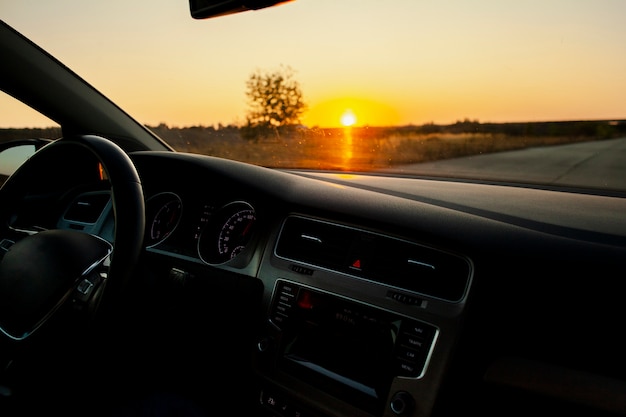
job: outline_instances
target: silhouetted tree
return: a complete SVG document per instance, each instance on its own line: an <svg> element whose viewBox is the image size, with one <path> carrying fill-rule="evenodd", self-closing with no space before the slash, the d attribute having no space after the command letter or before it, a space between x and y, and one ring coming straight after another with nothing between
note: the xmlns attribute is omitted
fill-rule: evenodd
<svg viewBox="0 0 626 417"><path fill-rule="evenodd" d="M282 66L278 69L270 72L258 70L251 74L246 83L246 94L250 108L246 118L246 125L243 129L243 136L249 139L253 139L270 134L278 134L278 128L300 124L300 118L306 107L300 85L293 77L294 72L291 67Z"/></svg>

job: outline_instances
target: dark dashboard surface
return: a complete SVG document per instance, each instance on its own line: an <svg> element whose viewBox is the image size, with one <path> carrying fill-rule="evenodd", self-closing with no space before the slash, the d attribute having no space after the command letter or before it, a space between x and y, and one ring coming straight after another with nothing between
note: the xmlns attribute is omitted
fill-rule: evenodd
<svg viewBox="0 0 626 417"><path fill-rule="evenodd" d="M432 411L458 411L458 401L446 401L447 395L494 414L504 412L495 398L551 398L571 404L584 400L558 389L567 372L584 372L580 389L597 385L600 377L623 382L626 371L620 353L625 346L614 329L625 312L618 288L625 271L626 239L626 202L620 198L517 187L345 174L320 174L309 172L282 172L194 155L138 153L132 156L142 177L146 197L165 192L180 196L183 214L176 230L165 241L146 250L154 254L206 266L205 279L210 282L213 268L253 277L263 284L258 342L264 346L254 358L265 396L287 398L290 406L314 410L324 403L328 415L395 415L389 405L397 392L407 392L419 401L413 415L427 415ZM342 300L423 324L431 330L419 372L407 376L397 375L383 385L380 401L365 401L348 389L327 389L328 378L290 364L283 366L276 356L282 345L276 341L289 335L290 324L276 324L276 300L285 297L285 286L300 293L324 294L336 302ZM198 233L216 210L234 202L244 202L254 209L254 233L243 250L231 261L208 265L198 253ZM461 286L451 299L421 284L430 269L454 261L464 266L444 272L438 279L448 285ZM416 252L421 266L407 272L393 261L397 251ZM287 244L280 250L286 219L304 219L304 225ZM360 262L378 262L378 274L357 270L352 251L340 252L342 246L356 247ZM557 377L539 388L527 382L527 378L543 378L555 371ZM616 397L610 389L590 402L593 408ZM378 253L364 253L352 239L354 234ZM323 240L339 242L316 255L316 245ZM333 382L344 377L335 375L331 363L323 366ZM539 404L525 399L520 414ZM518 362L523 360L530 376L520 373ZM316 338L335 337L330 334L316 334ZM219 245L215 227L211 238ZM181 270L186 270L176 260L171 263Z"/></svg>
<svg viewBox="0 0 626 417"><path fill-rule="evenodd" d="M626 374L622 353L626 347L619 330L625 312L620 287L626 272L626 200L615 197L439 180L273 170L200 155L166 152L139 152L130 154L142 180L146 204L145 251L137 279L138 305L146 312L138 318L144 329L135 336L142 341L136 349L154 349L168 358L159 371L197 390L188 375L215 371L215 357L230 364L220 377L226 386L250 387L252 402L269 415L283 415L278 406L309 416L342 416L443 415L471 410L489 415L523 415L538 407L552 407L555 412L571 412L581 403L595 412L624 412L622 396ZM100 202L105 218L93 222L98 234L111 237L110 208ZM101 201L102 190L87 190L78 200L89 203ZM76 228L81 222L63 216L64 227ZM575 375L576 386L565 389L563 383ZM594 395L575 395L582 390ZM511 401L520 405L512 411Z"/></svg>
<svg viewBox="0 0 626 417"><path fill-rule="evenodd" d="M261 225L267 227L292 212L302 211L311 215L368 228L471 255L473 251L496 248L539 252L542 245L550 246L557 242L593 256L594 247L600 247L599 251L622 250L626 243L626 200L616 197L553 191L519 187L367 175L315 173L304 171L280 172L197 155L137 153L134 157L140 171L147 201L156 194L167 192L178 194L183 201L184 220L191 223L186 227L196 230L203 223L202 214L207 204L215 209L236 201L247 202L257 210ZM515 239L502 239L508 233L514 233ZM522 239L534 239L532 248Z"/></svg>

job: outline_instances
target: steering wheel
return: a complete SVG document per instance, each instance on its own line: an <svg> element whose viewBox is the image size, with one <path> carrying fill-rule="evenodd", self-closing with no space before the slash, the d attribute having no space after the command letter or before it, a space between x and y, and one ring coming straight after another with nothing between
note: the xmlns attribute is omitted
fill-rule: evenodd
<svg viewBox="0 0 626 417"><path fill-rule="evenodd" d="M0 385L3 368L14 359L6 352L17 352L40 333L55 334L54 330L46 332L55 317L70 304L83 303L89 308L82 309L98 316L114 309L117 299L122 296L137 263L142 248L145 224L143 189L139 176L131 159L118 145L100 136L86 135L59 139L46 145L20 166L0 189L0 348L5 345L11 347L0 354ZM59 201L68 190L61 189L74 181L80 184L83 169L88 166L92 169L102 168L104 185L108 181L114 220L114 229L112 242L98 236L81 231L42 226L33 222L26 226L18 221L25 216L27 224L36 218L33 212L50 214L51 207L38 207L35 211L32 206L43 205L32 201ZM48 177L64 179L59 181Z"/></svg>

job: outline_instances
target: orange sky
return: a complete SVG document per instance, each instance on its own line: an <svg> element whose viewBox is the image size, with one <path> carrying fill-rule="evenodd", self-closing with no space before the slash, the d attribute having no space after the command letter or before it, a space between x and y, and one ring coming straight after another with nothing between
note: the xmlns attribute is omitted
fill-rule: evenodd
<svg viewBox="0 0 626 417"><path fill-rule="evenodd" d="M345 110L353 112L356 125L382 125L448 123L467 118L484 122L626 118L626 53L625 1L527 0L523 1L407 0L298 0L270 9L201 21L190 19L186 0L115 0L101 1L67 0L2 0L0 11L3 20L41 45L144 124L179 126L243 123L246 115L245 80L255 69L272 70L286 64L294 69L309 108L302 120L308 126L337 127ZM34 116L4 96L0 96L0 127L48 126L52 122Z"/></svg>

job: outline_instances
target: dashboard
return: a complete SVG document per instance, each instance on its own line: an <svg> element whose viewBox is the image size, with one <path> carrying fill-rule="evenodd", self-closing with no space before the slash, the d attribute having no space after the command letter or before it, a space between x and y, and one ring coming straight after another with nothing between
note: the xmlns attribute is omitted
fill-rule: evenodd
<svg viewBox="0 0 626 417"><path fill-rule="evenodd" d="M190 400L209 415L226 414L268 417L432 417L456 415L507 416L549 415L602 416L626 415L626 377L623 280L626 275L626 198L582 190L431 178L269 169L201 155L174 152L142 126L49 55L2 24L2 49L13 64L1 66L5 91L60 123L64 134L101 134L115 138L136 166L141 181L146 225L143 246L136 267L133 238L129 265L114 263L133 276L124 289L119 315L100 321L84 340L74 329L91 329L69 301L53 333L41 337L43 350L2 349L1 409L17 407L15 415L26 415L31 407L61 410L107 417L95 410L138 405L135 400ZM41 155L36 170L15 176L28 183L2 187L6 199L0 210L17 234L54 229L80 230L112 242L116 234L110 184L102 173L96 156L83 147L59 147ZM15 376L17 397L10 399L10 381ZM2 241L1 249L7 253L13 242ZM123 223L132 232L134 224Z"/></svg>
<svg viewBox="0 0 626 417"><path fill-rule="evenodd" d="M324 415L306 402L315 391L327 409L320 412L334 415L343 408L350 415L391 415L417 411L417 415L427 415L434 400L430 387L439 383L456 336L464 305L470 290L473 273L472 260L463 254L428 245L409 235L392 233L352 219L326 215L309 205L300 206L288 196L295 187L307 186L310 193L318 194L321 209L329 199L346 196L346 188L318 180L249 167L250 172L227 168L231 162L185 156L166 158L175 164L185 161L185 177L199 180L184 183L167 180L178 167L163 168L167 162L151 162L155 155L134 156L146 191L146 251L254 276L263 283L262 308L267 319L258 329L254 365L262 381L259 393L262 404L270 413L286 408L313 415ZM422 400L416 408L415 396ZM203 182L201 178L220 178Z"/></svg>
<svg viewBox="0 0 626 417"><path fill-rule="evenodd" d="M146 214L145 254L141 267L138 304L153 324L142 336L144 344L139 350L159 348L169 359L159 365L195 388L188 373L214 373L215 358L230 364L220 377L227 386L239 387L230 400L248 399L255 413L279 417L424 416L462 411L464 404L491 416L510 410L495 399L501 390L524 402L519 412L544 404L543 398L560 399L559 376L542 388L529 384L518 368L521 359L530 375L554 376L552 368L593 373L582 385L597 386L598 378L623 378L626 368L614 362L624 344L613 331L613 319L624 312L616 290L618 278L624 276L626 253L626 204L623 198L496 185L380 176L272 170L200 155L166 152L138 152L131 154L144 186ZM112 215L107 190L87 190L67 205L58 227L80 229L112 238ZM596 408L621 389L619 385L590 402ZM565 404L579 401L569 396ZM215 335L206 343L206 332Z"/></svg>

